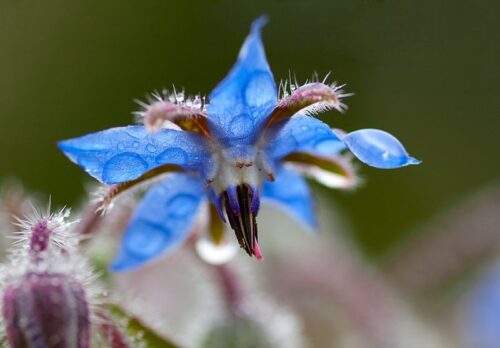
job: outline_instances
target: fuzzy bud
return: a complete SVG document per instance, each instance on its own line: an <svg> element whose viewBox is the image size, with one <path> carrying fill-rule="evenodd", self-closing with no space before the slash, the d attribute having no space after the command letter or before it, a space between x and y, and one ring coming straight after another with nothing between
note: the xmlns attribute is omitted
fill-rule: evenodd
<svg viewBox="0 0 500 348"><path fill-rule="evenodd" d="M21 348L26 347L63 348L67 347L84 348L90 347L90 314L84 287L74 277L61 273L37 272L29 272L19 277L12 279L5 285L2 301L2 313L5 325L7 339L11 347Z"/></svg>
<svg viewBox="0 0 500 348"><path fill-rule="evenodd" d="M142 108L142 110L134 113L139 121L143 122L148 131L153 132L157 131L162 128L169 128L193 131L209 136L207 125L207 116L204 110L204 99L199 96L185 98L184 92L176 92L175 89L173 95L167 91L163 91L163 95L159 93L153 93L147 103L137 101Z"/></svg>
<svg viewBox="0 0 500 348"><path fill-rule="evenodd" d="M279 101L277 106L269 118L267 124L268 127L283 120L288 119L298 112L313 116L323 112L335 109L341 112L346 109L346 105L340 101L344 98L353 95L342 90L343 85L337 86L335 83L330 85L319 82L314 82L303 85L297 88L295 84L290 84L290 88L291 94L286 93L283 98Z"/></svg>

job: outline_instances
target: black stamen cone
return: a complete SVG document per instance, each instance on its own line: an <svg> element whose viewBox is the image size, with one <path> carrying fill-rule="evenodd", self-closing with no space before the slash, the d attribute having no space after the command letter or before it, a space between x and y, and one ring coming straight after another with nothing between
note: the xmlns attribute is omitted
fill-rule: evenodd
<svg viewBox="0 0 500 348"><path fill-rule="evenodd" d="M236 190L238 203L240 210L238 215L231 209L230 200L227 191L223 192L222 197L223 203L231 228L234 230L240 246L242 248L252 257L254 254L255 241L258 241L258 233L256 219L256 212L255 214L250 211L253 192L251 188L248 185L244 184L237 186Z"/></svg>

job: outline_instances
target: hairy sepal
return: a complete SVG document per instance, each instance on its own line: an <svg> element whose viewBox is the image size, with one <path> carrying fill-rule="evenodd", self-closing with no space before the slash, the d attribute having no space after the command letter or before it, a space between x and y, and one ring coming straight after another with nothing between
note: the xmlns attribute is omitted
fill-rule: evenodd
<svg viewBox="0 0 500 348"><path fill-rule="evenodd" d="M279 101L268 120L267 125L269 127L278 122L291 117L299 111L305 114L314 115L334 109L343 112L347 107L341 100L343 98L351 95L343 92L342 87L335 84L328 85L320 82L308 83L292 91L291 94L285 93L284 97Z"/></svg>

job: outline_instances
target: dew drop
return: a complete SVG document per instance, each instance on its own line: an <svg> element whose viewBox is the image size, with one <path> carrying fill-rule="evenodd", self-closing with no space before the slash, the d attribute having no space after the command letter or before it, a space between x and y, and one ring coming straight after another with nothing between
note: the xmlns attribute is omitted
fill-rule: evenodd
<svg viewBox="0 0 500 348"><path fill-rule="evenodd" d="M105 183L118 183L120 182L134 179L138 177L146 171L148 167L147 163L138 155L133 153L123 153L113 157L107 161L103 168L102 179Z"/></svg>
<svg viewBox="0 0 500 348"><path fill-rule="evenodd" d="M168 163L173 164L184 164L188 162L188 155L183 149L179 148L168 148L157 156L155 159L157 163L161 165L164 164Z"/></svg>
<svg viewBox="0 0 500 348"><path fill-rule="evenodd" d="M179 194L170 199L167 203L165 210L169 212L169 218L173 218L176 219L184 217L196 211L198 203L198 199L195 196L187 194Z"/></svg>
<svg viewBox="0 0 500 348"><path fill-rule="evenodd" d="M130 233L124 237L124 246L127 251L137 257L142 258L151 258L151 257L159 254L164 249L168 242L168 238L166 237L170 232L163 227L147 221L138 221L133 226L136 233Z"/></svg>
<svg viewBox="0 0 500 348"><path fill-rule="evenodd" d="M130 126L125 129L125 130L128 135L132 137L137 139L141 139L147 136L148 134L144 129L144 127L138 126Z"/></svg>

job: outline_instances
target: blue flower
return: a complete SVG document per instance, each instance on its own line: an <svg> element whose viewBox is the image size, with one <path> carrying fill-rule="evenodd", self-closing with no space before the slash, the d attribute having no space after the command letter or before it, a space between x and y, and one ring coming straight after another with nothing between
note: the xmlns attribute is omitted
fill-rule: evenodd
<svg viewBox="0 0 500 348"><path fill-rule="evenodd" d="M110 186L102 202L106 207L115 196L130 188L147 182L161 175L165 177L149 190L135 212L127 228L117 257L112 267L116 270L129 270L154 259L179 245L192 229L201 205L209 202L212 226L222 226L217 215L233 229L240 245L249 255L261 258L256 220L261 199L276 203L310 230L317 228L311 193L302 175L313 178L330 187L347 188L356 182L346 149L367 165L379 168L394 168L420 163L408 154L397 139L384 131L373 129L362 129L347 134L333 129L312 116L317 113L333 109L342 111L345 107L341 99L346 96L339 86L316 82L311 82L299 87L290 83L280 85L281 99L272 73L267 62L261 38L261 29L267 20L262 17L255 21L241 49L236 63L227 76L210 95L207 103L203 97L185 98L183 92L155 94L138 114L144 125L115 128L60 142L59 147L70 159L99 181ZM210 232L215 242L221 238L221 228L213 227Z"/></svg>

